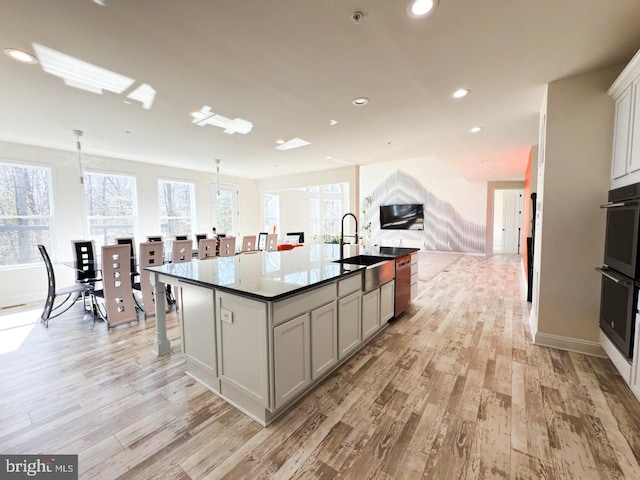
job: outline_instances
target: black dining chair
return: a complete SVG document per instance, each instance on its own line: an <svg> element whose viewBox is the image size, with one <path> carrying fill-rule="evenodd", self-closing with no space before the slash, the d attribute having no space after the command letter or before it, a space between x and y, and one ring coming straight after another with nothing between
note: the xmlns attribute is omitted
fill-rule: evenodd
<svg viewBox="0 0 640 480"><path fill-rule="evenodd" d="M130 246L130 273L131 279L132 289L141 292L141 288L140 275L137 269L137 262L135 250L135 241L133 237L124 237L122 238L116 238L116 243L119 245L125 244ZM135 304L138 309L143 310L143 309L134 293L134 298Z"/></svg>
<svg viewBox="0 0 640 480"><path fill-rule="evenodd" d="M147 242L162 242L162 236L147 236Z"/></svg>
<svg viewBox="0 0 640 480"><path fill-rule="evenodd" d="M94 243L92 240L73 240L72 243L75 266L76 274L76 283L91 284L95 289L95 283L101 281L101 278L96 268L96 261Z"/></svg>
<svg viewBox="0 0 640 480"><path fill-rule="evenodd" d="M175 238L176 241L183 241L188 239L188 236L186 235L176 235Z"/></svg>
<svg viewBox="0 0 640 480"><path fill-rule="evenodd" d="M55 274L54 269L49 256L44 245L38 245L38 248L45 264L48 280L48 288L47 297L41 317L41 321L48 329L48 324L50 320L64 313L72 307L77 301L81 297L86 300L85 296L93 291L93 286L88 283L77 283L68 287L56 288ZM66 296L62 302L55 306L56 298Z"/></svg>

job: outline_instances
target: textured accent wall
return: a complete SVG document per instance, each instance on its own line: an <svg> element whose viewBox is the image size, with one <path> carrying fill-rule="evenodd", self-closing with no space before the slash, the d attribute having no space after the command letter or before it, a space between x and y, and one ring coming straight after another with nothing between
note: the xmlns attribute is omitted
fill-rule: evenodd
<svg viewBox="0 0 640 480"><path fill-rule="evenodd" d="M381 182L372 192L363 192L364 196L361 202L361 230L370 234L366 241L371 244L391 244L414 243L419 240L421 249L436 251L472 252L485 252L485 234L486 226L465 220L450 203L437 197L429 191L418 180L402 171L398 170ZM410 204L412 203L423 204L425 217L424 231L394 230L380 230L379 205L398 204Z"/></svg>

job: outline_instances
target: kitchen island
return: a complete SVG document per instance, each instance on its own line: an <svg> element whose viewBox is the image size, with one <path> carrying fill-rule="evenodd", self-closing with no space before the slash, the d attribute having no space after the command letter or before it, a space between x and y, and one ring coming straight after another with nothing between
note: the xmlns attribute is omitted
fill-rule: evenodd
<svg viewBox="0 0 640 480"><path fill-rule="evenodd" d="M366 266L335 262L340 253L336 245L316 244L281 252L259 252L148 268L156 294L156 339L154 351L159 355L169 352L170 344L166 332L164 284L172 284L180 298L180 312L183 353L186 361L186 372L215 393L265 426L286 410L293 402L352 355L385 327L394 314L394 278L367 291L364 286ZM382 251L376 248L358 252L380 256L385 268L392 265L394 258L407 252Z"/></svg>

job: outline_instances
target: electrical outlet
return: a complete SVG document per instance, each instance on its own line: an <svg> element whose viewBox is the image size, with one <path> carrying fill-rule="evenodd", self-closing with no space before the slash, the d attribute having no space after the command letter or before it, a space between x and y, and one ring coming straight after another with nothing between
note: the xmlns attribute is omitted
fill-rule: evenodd
<svg viewBox="0 0 640 480"><path fill-rule="evenodd" d="M221 321L231 324L233 323L233 312L224 308L221 308L220 313L221 311Z"/></svg>

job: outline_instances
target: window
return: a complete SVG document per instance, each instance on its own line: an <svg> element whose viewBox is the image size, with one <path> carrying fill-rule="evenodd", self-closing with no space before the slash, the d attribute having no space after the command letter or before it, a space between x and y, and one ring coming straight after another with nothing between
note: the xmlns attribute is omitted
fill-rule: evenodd
<svg viewBox="0 0 640 480"><path fill-rule="evenodd" d="M195 223L194 190L194 185L190 183L160 180L158 182L160 227L162 235L165 242L169 242L173 240L176 235L192 235Z"/></svg>
<svg viewBox="0 0 640 480"><path fill-rule="evenodd" d="M36 263L41 261L41 257L37 248L37 244L43 244L49 249L51 234L51 173L49 168L0 163L0 266L7 266Z"/></svg>
<svg viewBox="0 0 640 480"><path fill-rule="evenodd" d="M263 194L264 214L264 220L265 230L270 233L274 232L279 224L279 195L271 194Z"/></svg>
<svg viewBox="0 0 640 480"><path fill-rule="evenodd" d="M309 232L312 238L322 237L325 242L333 243L337 243L340 234L342 214L346 213L348 202L348 186L345 184L331 184L321 186L309 187Z"/></svg>
<svg viewBox="0 0 640 480"><path fill-rule="evenodd" d="M237 235L237 187L230 185L217 185L211 184L212 211L215 216L212 223L215 227L218 234Z"/></svg>
<svg viewBox="0 0 640 480"><path fill-rule="evenodd" d="M137 209L136 204L136 178L131 176L84 172L85 206L88 221L89 233L91 239L95 240L97 250L104 245L114 244L116 238L134 236Z"/></svg>

